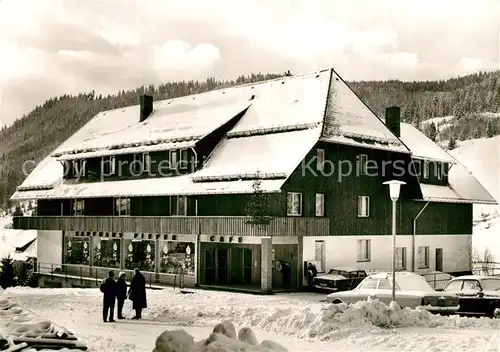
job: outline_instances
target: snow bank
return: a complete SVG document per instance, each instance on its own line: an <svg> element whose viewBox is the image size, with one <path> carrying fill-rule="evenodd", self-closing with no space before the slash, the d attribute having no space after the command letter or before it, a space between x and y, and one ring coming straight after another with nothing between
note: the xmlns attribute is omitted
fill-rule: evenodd
<svg viewBox="0 0 500 352"><path fill-rule="evenodd" d="M450 329L496 329L500 328L500 320L493 320L486 318L470 318L455 316L442 316L434 315L422 308L412 309L408 308L402 309L395 305L388 306L377 300L362 301L351 305L315 303L297 300L282 300L278 307L275 302L265 302L273 298L261 297L261 304L253 304L249 307L241 301L236 302L229 298L223 301L214 300L212 293L201 292L191 295L179 295L175 298L169 297L169 303L164 305L155 307L149 314L156 321L174 321L178 324L190 325L203 321L215 322L221 319L230 319L236 324L242 326L248 326L275 333L294 336L299 338L327 340L334 340L347 337L360 337L369 331L382 333L388 329L407 327L426 327Z"/></svg>
<svg viewBox="0 0 500 352"><path fill-rule="evenodd" d="M70 346L73 348L65 348L61 351L81 351L88 348L82 343L68 330L55 324L47 319L41 317L12 301L3 298L0 302L0 351L20 351L25 352L40 351L53 351L60 350L64 347Z"/></svg>
<svg viewBox="0 0 500 352"><path fill-rule="evenodd" d="M209 337L199 342L195 342L193 337L184 330L166 330L157 338L153 352L233 352L242 351L265 352L289 352L286 348L273 341L266 340L259 344L254 332L248 327L241 328L237 336L234 324L230 320L225 320L215 326Z"/></svg>

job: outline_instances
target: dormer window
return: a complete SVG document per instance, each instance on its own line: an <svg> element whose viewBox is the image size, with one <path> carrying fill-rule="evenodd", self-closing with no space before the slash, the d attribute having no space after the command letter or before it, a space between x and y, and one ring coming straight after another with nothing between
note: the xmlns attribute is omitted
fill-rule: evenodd
<svg viewBox="0 0 500 352"><path fill-rule="evenodd" d="M74 160L72 163L72 169L73 173L72 173L75 178L85 177L86 171L86 160Z"/></svg>
<svg viewBox="0 0 500 352"><path fill-rule="evenodd" d="M429 177L430 169L430 165L428 161L424 161L423 164L423 177L424 179L428 179Z"/></svg>
<svg viewBox="0 0 500 352"><path fill-rule="evenodd" d="M143 153L141 154L136 154L134 155L134 159L132 165L132 170L134 174L141 174L144 172L150 172L151 158L149 153Z"/></svg>
<svg viewBox="0 0 500 352"><path fill-rule="evenodd" d="M184 149L180 150L180 161L179 168L182 169L187 169L189 164L188 162L189 162L188 158L189 158L187 149Z"/></svg>
<svg viewBox="0 0 500 352"><path fill-rule="evenodd" d="M440 163L436 163L436 171L437 179L439 180L443 180L444 176L444 172L445 164Z"/></svg>
<svg viewBox="0 0 500 352"><path fill-rule="evenodd" d="M101 168L103 176L110 176L115 174L116 170L116 160L115 156L109 156L107 157L103 157L101 162L102 162Z"/></svg>
<svg viewBox="0 0 500 352"><path fill-rule="evenodd" d="M173 170L177 169L177 151L175 150L171 150L170 152L169 150L169 155L170 169L174 169Z"/></svg>

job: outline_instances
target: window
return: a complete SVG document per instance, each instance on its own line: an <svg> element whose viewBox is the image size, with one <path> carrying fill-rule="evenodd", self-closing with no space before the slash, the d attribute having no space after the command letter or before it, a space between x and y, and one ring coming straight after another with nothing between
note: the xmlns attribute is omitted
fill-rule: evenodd
<svg viewBox="0 0 500 352"><path fill-rule="evenodd" d="M316 216L324 216L324 194L316 194Z"/></svg>
<svg viewBox="0 0 500 352"><path fill-rule="evenodd" d="M325 252L325 246L324 241L315 241L315 264L318 272L324 272L325 270L325 265L324 260L325 260L324 256Z"/></svg>
<svg viewBox="0 0 500 352"><path fill-rule="evenodd" d="M156 240L124 240L124 244L127 251L125 259L124 268L129 270L133 270L134 268L138 268L143 271L151 272L155 272L156 256Z"/></svg>
<svg viewBox="0 0 500 352"><path fill-rule="evenodd" d="M324 171L325 153L326 152L322 149L317 149L317 165L316 167L317 171Z"/></svg>
<svg viewBox="0 0 500 352"><path fill-rule="evenodd" d="M398 247L400 248L396 248L396 270L406 270L406 256L407 252L406 251L406 247Z"/></svg>
<svg viewBox="0 0 500 352"><path fill-rule="evenodd" d="M437 179L439 180L443 180L444 174L444 165L440 163L436 163L435 165L436 167Z"/></svg>
<svg viewBox="0 0 500 352"><path fill-rule="evenodd" d="M292 193L287 193L287 215L290 216L301 216L302 212L302 195L301 193L297 193L291 192Z"/></svg>
<svg viewBox="0 0 500 352"><path fill-rule="evenodd" d="M358 249L357 256L357 261L360 262L365 262L370 261L370 253L371 241L367 239L368 240L358 240L357 243L357 251Z"/></svg>
<svg viewBox="0 0 500 352"><path fill-rule="evenodd" d="M185 275L194 276L195 274L195 253L196 247L194 242L188 242L160 241L160 266L159 271L162 273L177 274L184 268Z"/></svg>
<svg viewBox="0 0 500 352"><path fill-rule="evenodd" d="M419 247L418 250L418 265L419 269L429 268L429 247L427 246L423 247Z"/></svg>
<svg viewBox="0 0 500 352"><path fill-rule="evenodd" d="M462 280L455 280L457 281L452 281L445 287L443 291L450 292L457 292L461 291L462 284Z"/></svg>
<svg viewBox="0 0 500 352"><path fill-rule="evenodd" d="M150 153L143 153L141 154L136 154L134 155L134 159L132 163L132 171L135 176L137 176L143 173L144 172L149 172L150 170L151 158L149 154Z"/></svg>
<svg viewBox="0 0 500 352"><path fill-rule="evenodd" d="M86 160L76 160L72 162L73 176L74 177L76 178L85 177L86 171Z"/></svg>
<svg viewBox="0 0 500 352"><path fill-rule="evenodd" d="M130 198L116 198L115 201L115 215L118 216L129 216L131 212L130 209Z"/></svg>
<svg viewBox="0 0 500 352"><path fill-rule="evenodd" d="M370 200L369 196L358 196L358 217L367 217L369 216Z"/></svg>
<svg viewBox="0 0 500 352"><path fill-rule="evenodd" d="M102 163L101 168L103 176L107 176L114 175L116 171L116 161L115 156L110 156L108 157L103 157L101 161Z"/></svg>
<svg viewBox="0 0 500 352"><path fill-rule="evenodd" d="M99 267L116 268L120 268L120 239L103 238L97 237L92 237L93 249L93 265Z"/></svg>
<svg viewBox="0 0 500 352"><path fill-rule="evenodd" d="M368 173L368 168L367 170L368 162L368 156L365 154L360 154L359 161L359 174L362 175L367 175Z"/></svg>
<svg viewBox="0 0 500 352"><path fill-rule="evenodd" d="M428 161L424 161L423 164L423 177L424 179L428 179L429 177L429 168L430 166Z"/></svg>
<svg viewBox="0 0 500 352"><path fill-rule="evenodd" d="M151 161L151 157L149 153L143 153L142 156L142 160L143 170L144 172L148 172L150 171Z"/></svg>
<svg viewBox="0 0 500 352"><path fill-rule="evenodd" d="M177 216L187 216L187 198L184 196L175 196L171 198L172 202L171 204L172 210L172 215Z"/></svg>
<svg viewBox="0 0 500 352"><path fill-rule="evenodd" d="M478 280L466 280L463 282L463 286L462 290L465 291L479 291L481 288Z"/></svg>
<svg viewBox="0 0 500 352"><path fill-rule="evenodd" d="M73 214L76 215L84 215L84 200L82 199L75 199L73 203Z"/></svg>
<svg viewBox="0 0 500 352"><path fill-rule="evenodd" d="M184 149L180 150L180 162L179 167L182 169L187 169L189 164L188 163L188 151L187 149Z"/></svg>
<svg viewBox="0 0 500 352"><path fill-rule="evenodd" d="M175 150L171 150L169 153L170 169L174 169L173 170L177 169L177 151Z"/></svg>
<svg viewBox="0 0 500 352"><path fill-rule="evenodd" d="M68 237L64 236L64 264L69 264L90 265L90 237Z"/></svg>
<svg viewBox="0 0 500 352"><path fill-rule="evenodd" d="M392 288L392 282L388 279L380 279L379 282L378 289L385 290L391 290Z"/></svg>
<svg viewBox="0 0 500 352"><path fill-rule="evenodd" d="M378 284L379 282L379 280L371 278L372 277L367 277L362 281L358 287L360 289L377 289Z"/></svg>
<svg viewBox="0 0 500 352"><path fill-rule="evenodd" d="M411 175L421 177L421 162L418 160L413 160L412 162L413 168L414 166L415 175Z"/></svg>

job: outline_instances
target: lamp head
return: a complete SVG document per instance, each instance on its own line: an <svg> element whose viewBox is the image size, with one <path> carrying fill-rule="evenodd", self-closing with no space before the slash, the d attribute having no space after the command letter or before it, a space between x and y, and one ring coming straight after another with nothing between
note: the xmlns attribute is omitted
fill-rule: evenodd
<svg viewBox="0 0 500 352"><path fill-rule="evenodd" d="M391 200L393 201L397 201L399 198L400 193L400 189L401 185L405 185L406 183L402 181L396 180L391 180L383 183L384 185L388 185L389 187L389 191Z"/></svg>

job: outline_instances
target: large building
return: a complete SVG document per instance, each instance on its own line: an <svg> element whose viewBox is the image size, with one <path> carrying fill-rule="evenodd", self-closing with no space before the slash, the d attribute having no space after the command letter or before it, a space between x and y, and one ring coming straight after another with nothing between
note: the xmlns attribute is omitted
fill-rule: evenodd
<svg viewBox="0 0 500 352"><path fill-rule="evenodd" d="M321 272L341 265L382 271L391 268L391 202L385 181L395 179L405 181L398 204L397 269L418 271L435 270L453 273L470 271L467 252L472 232L472 204L477 203L497 204L491 196L466 168L409 124L401 123L399 107L388 107L384 122L368 108L332 68L310 73L156 102L148 95L141 96L140 105L101 112L38 165L17 190L12 200L38 200L37 216L14 218L15 228L38 230L38 258L42 279L53 286L57 271L77 277L100 278L111 268L130 270L140 266L151 283L172 285L182 271L185 286L211 286L254 290L268 293L274 290L300 288L305 284L304 263L314 261ZM82 284L81 278L70 283L76 286Z"/></svg>

